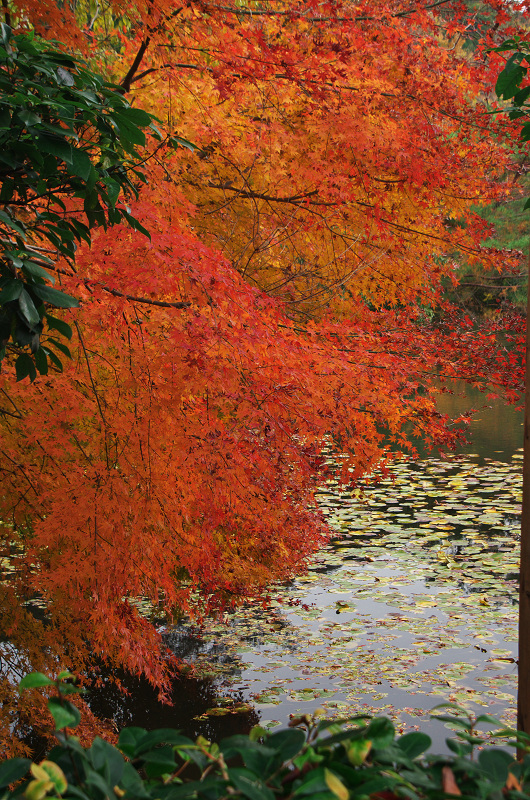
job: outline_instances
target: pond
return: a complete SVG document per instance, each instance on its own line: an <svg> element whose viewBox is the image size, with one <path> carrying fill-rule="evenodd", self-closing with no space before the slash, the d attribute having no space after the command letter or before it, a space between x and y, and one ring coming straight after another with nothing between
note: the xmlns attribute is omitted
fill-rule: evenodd
<svg viewBox="0 0 530 800"><path fill-rule="evenodd" d="M103 688L91 700L95 711L115 718L118 725L177 726L190 735L202 734L212 738L245 731L258 722L266 728L288 723L289 717L323 708L328 716L342 717L357 713L383 713L394 719L399 730L420 727L432 736L435 749L443 750L447 731L429 718L429 710L442 701L453 701L476 713L490 713L513 727L515 720L518 545L521 494L522 414L495 401L475 414L469 430L470 445L451 455L423 455L419 460L397 462L392 473L360 491L340 492L332 479L321 491L319 500L337 538L315 556L307 574L271 592L268 609L256 603L198 629L184 626L167 631L168 641L179 656L193 662L197 677L174 681L174 706L162 708L147 687L129 681L130 698L117 697ZM439 409L451 415L485 404L482 396L459 386L459 394L441 395Z"/></svg>

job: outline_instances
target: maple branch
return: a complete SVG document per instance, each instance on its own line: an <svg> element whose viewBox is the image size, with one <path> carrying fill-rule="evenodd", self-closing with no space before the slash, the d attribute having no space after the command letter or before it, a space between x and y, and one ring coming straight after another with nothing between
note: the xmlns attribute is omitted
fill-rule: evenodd
<svg viewBox="0 0 530 800"><path fill-rule="evenodd" d="M162 69L188 69L200 71L213 72L213 68L194 64L180 63L171 64L162 64L157 67L151 67L143 71L131 79L131 83L138 81L150 74L158 71Z"/></svg>
<svg viewBox="0 0 530 800"><path fill-rule="evenodd" d="M17 474L21 474L28 484L30 489L38 496L38 493L33 481L27 474L26 468L22 462L17 462L3 449L0 453L4 459L10 462L16 470ZM19 498L13 507L13 511L22 500L30 504L34 512L43 520L43 516L33 505L25 492L23 497L19 495ZM0 467L0 472L5 474L9 471L4 467Z"/></svg>
<svg viewBox="0 0 530 800"><path fill-rule="evenodd" d="M130 91L131 85L135 74L139 67L145 53L151 41L151 37L149 36L143 40L135 57L127 73L119 84L121 90L124 94Z"/></svg>
<svg viewBox="0 0 530 800"><path fill-rule="evenodd" d="M227 184L215 184L209 181L207 186L211 188L235 192L237 195L255 199L261 199L270 202L288 203L298 205L308 198L318 194L318 190L313 190L289 197L275 197L263 193L255 192L253 190L234 187ZM312 204L321 205L325 203L315 203L312 200ZM336 205L336 203L327 203L324 205Z"/></svg>
<svg viewBox="0 0 530 800"><path fill-rule="evenodd" d="M128 71L122 80L119 85L121 90L124 94L130 91L131 85L134 79L135 74L139 67L146 51L151 41L153 34L159 32L165 23L177 16L184 8L180 7L176 9L158 24L141 43L138 51Z"/></svg>
<svg viewBox="0 0 530 800"><path fill-rule="evenodd" d="M310 198L318 194L318 190L313 190L290 197L276 197L246 189L233 187L226 184L215 184L209 181L208 186L215 189L234 192L237 196L263 200L272 203L286 203L300 207L304 200L308 200L305 207L336 207L341 203L315 200ZM442 242L446 244L453 244L458 247L464 252L471 254L479 252L479 249L452 242L449 237L439 236L407 226L400 225L388 219L381 217L379 221L405 233L418 235L424 238ZM376 206L355 199L354 203L359 206L374 210ZM215 213L219 209L215 209L207 214Z"/></svg>
<svg viewBox="0 0 530 800"><path fill-rule="evenodd" d="M133 302L160 307L167 308L185 309L191 307L191 302L187 301L175 301L175 302L155 300L143 297L134 296L109 287L97 281L86 279L82 281L86 287L90 290L90 285L95 284L105 291L114 296L120 297Z"/></svg>
<svg viewBox="0 0 530 800"><path fill-rule="evenodd" d="M88 355L78 322L74 320L74 324L76 328L83 351L92 388L96 400L100 415L106 432L108 429L108 425L104 415L99 395L93 377ZM105 438L105 448L107 451L107 446L106 435ZM108 451L107 454L106 452L108 462Z"/></svg>
<svg viewBox="0 0 530 800"><path fill-rule="evenodd" d="M18 419L22 419L23 418L21 414L12 412L0 407L0 414L6 416L10 416Z"/></svg>
<svg viewBox="0 0 530 800"><path fill-rule="evenodd" d="M284 79L288 81L296 80L300 84L311 84L329 87L338 95L342 91L360 92L359 86L353 86L346 84L339 84L335 82L312 79L305 76L301 79L285 73L276 73L272 76L277 79ZM429 108L442 116L461 122L465 122L470 127L480 130L491 130L488 126L471 122L463 116L448 112L424 99L407 92L404 96L414 101L421 101ZM157 68L151 68L142 73L138 78L162 68L167 68L172 66L201 71L214 72L211 67L180 63L173 65L164 64ZM275 63L270 61L264 62L251 56L244 56L240 54L233 54L233 58L245 61L255 61L259 63ZM392 99L399 99L400 96L392 92L379 92L380 96ZM427 9L452 1L450 0L442 0L425 7ZM231 77L240 79L247 77L244 73L232 72ZM214 52L221 56L225 54L223 50L218 48L207 51L210 53ZM159 44L158 47L176 49L175 45ZM397 17L414 12L409 11L393 15ZM288 12L270 12L286 14ZM359 18L358 19L370 19L370 17ZM189 48L192 50L201 48ZM251 12L254 14L259 12Z"/></svg>
<svg viewBox="0 0 530 800"><path fill-rule="evenodd" d="M87 453L85 449L82 445L78 437L74 431L70 431L70 434L74 440L77 446L83 455L86 460L89 464L93 465L93 458Z"/></svg>
<svg viewBox="0 0 530 800"><path fill-rule="evenodd" d="M290 18L297 16L307 22L355 22L375 20L380 21L379 17L369 15L359 16L349 16L345 17L331 16L306 17L303 13L294 11L253 10L249 9L234 8L212 4L205 4L204 8L212 8L241 16L251 16L249 17L264 16L272 17L279 16L286 16ZM421 7L412 7L405 11L393 13L389 18L401 18L409 16L420 11L426 11L452 1L453 0L435 0L437 1Z"/></svg>
<svg viewBox="0 0 530 800"><path fill-rule="evenodd" d="M142 304L166 308L170 308L183 309L191 307L191 301L164 301L131 295L112 288L99 281L90 279L80 279L84 286L90 291L92 286L97 286L111 295ZM78 277L59 267L46 264L47 268L50 270L70 278Z"/></svg>
<svg viewBox="0 0 530 800"><path fill-rule="evenodd" d="M6 398L13 406L15 409L15 413L6 409L0 408L0 414L2 414L15 417L22 420L23 416L13 399L9 395L4 389L0 389L2 393Z"/></svg>
<svg viewBox="0 0 530 800"><path fill-rule="evenodd" d="M381 217L379 221L405 233L412 234L416 234L424 238L442 242L446 244L451 244L457 247L466 253L473 254L480 252L479 248L474 248L469 246L465 246L456 242L452 242L448 236L447 238L416 229L393 222L391 220ZM366 203L362 201L354 201L356 205L362 206L373 210L376 207L372 204Z"/></svg>

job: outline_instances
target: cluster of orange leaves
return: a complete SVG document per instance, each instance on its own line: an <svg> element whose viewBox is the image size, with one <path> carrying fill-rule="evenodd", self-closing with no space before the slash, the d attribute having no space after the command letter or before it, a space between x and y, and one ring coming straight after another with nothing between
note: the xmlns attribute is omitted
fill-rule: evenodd
<svg viewBox="0 0 530 800"><path fill-rule="evenodd" d="M270 581L289 579L328 535L315 501L315 490L327 478L327 449L344 453L341 479L357 481L388 455L389 446L410 451L412 436L450 444L452 433L435 408L434 393L440 377L462 376L477 383L493 382L515 395L520 387L520 362L512 353L498 354L493 329L484 334L443 305L443 283L454 280L455 253L489 262L479 243L484 230L470 206L502 196L502 186L493 180L509 161L509 149L498 144L510 129L487 114L482 101L500 64L486 55L488 28L505 37L514 11L496 0L470 12L460 3L411 3L406 0L261 2L165 2L161 0L56 3L52 0L15 0L12 24L31 24L38 34L61 41L124 87L132 102L156 114L162 133L190 141L194 147L149 146L144 156L148 182L133 210L152 238L127 229L96 230L92 248L80 248L75 266L58 264L62 288L81 299L81 307L64 317L76 328L73 359L62 372L17 385L9 365L2 372L0 517L2 557L17 569L0 587L0 607L9 644L1 645L4 749L16 750L14 676L32 668L90 670L93 658L143 674L162 689L171 668L156 628L136 610L136 598L148 598L158 613L200 615L255 594ZM37 596L47 611L43 622L22 603ZM472 33L476 50L465 44Z"/></svg>

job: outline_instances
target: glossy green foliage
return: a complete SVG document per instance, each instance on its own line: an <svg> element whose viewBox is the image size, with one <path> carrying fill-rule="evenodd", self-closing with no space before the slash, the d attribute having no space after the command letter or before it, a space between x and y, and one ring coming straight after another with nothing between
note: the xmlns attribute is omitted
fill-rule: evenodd
<svg viewBox="0 0 530 800"><path fill-rule="evenodd" d="M78 690L68 673L63 673L54 683L39 673L26 678L20 688L36 688L55 683L59 695L48 700L56 726L58 743L39 765L27 759L10 759L0 765L0 800L42 800L46 797L97 800L114 797L135 800L216 800L227 797L255 800L310 797L317 800L347 800L351 797L434 798L458 794L475 798L528 798L525 787L530 779L530 755L518 763L508 750L487 746L475 757L475 749L485 743L476 726L482 723L497 724L488 714L472 720L464 709L448 703L438 718L456 728L456 738L449 741L453 755L435 756L426 753L432 741L420 731L396 737L394 726L387 718L354 717L340 722L328 722L305 716L292 720L290 728L271 733L258 726L247 735L235 735L215 744L200 737L194 742L173 729L149 731L142 728L127 728L121 731L116 747L98 737L86 748L66 730L78 723L65 721L57 711L58 706L70 717L73 706L65 696ZM501 729L496 735L521 748L528 747L530 737Z"/></svg>
<svg viewBox="0 0 530 800"><path fill-rule="evenodd" d="M511 53L498 77L495 88L496 94L501 100L510 101L511 105L503 109L503 113L507 113L510 119L521 121L522 127L519 133L519 140L522 145L530 140L530 87L528 83L527 76L530 65L530 42L515 37L514 39L507 40L493 51L501 53ZM526 208L530 207L530 201L527 201Z"/></svg>
<svg viewBox="0 0 530 800"><path fill-rule="evenodd" d="M137 165L140 159L137 148L146 144L145 128L158 135L151 116L143 110L131 107L118 88L106 82L73 57L50 47L49 43L28 35L13 36L10 28L2 23L0 34L0 362L9 345L18 356L16 363L17 379L47 373L49 361L60 369L61 365L56 349L69 356L68 348L51 335L41 342L44 326L70 339L71 331L66 323L47 314L48 307L69 308L77 306L77 300L51 285L55 283L54 269L58 256L73 262L78 242L90 242L92 229L97 226L105 227L122 222L147 233L130 213L126 203L128 197L136 197L144 175Z"/></svg>
<svg viewBox="0 0 530 800"><path fill-rule="evenodd" d="M517 37L506 41L493 51L502 53L507 52L512 52L503 69L500 73L497 80L495 90L499 98L513 101L513 108L508 109L511 118L516 118L519 111L527 112L530 108L527 104L530 94L530 87L526 86L521 88L528 70L528 56L530 52L530 43Z"/></svg>

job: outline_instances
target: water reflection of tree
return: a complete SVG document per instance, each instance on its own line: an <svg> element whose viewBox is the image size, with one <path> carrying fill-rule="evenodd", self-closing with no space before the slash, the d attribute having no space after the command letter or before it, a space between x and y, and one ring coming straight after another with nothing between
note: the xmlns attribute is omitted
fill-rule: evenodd
<svg viewBox="0 0 530 800"><path fill-rule="evenodd" d="M91 689L88 698L91 709L97 716L112 720L117 729L127 726L138 726L148 729L161 728L176 728L192 738L201 735L216 740L235 733L243 733L259 722L259 715L253 708L219 717L211 717L199 720L195 718L221 703L222 689L219 679L194 677L188 674L181 673L172 680L170 697L172 705L160 702L157 693L146 680L125 673L106 675L102 669L100 685ZM189 663L199 654L204 643L195 636L187 636L180 630L173 638L179 640L180 646L179 657L185 654ZM227 665L232 658L228 649L220 644L209 651L217 658L224 659ZM243 697L232 694L230 698L234 705L243 701ZM114 677L119 679L123 691L118 690ZM241 672L235 664L236 673Z"/></svg>
<svg viewBox="0 0 530 800"><path fill-rule="evenodd" d="M440 394L437 399L437 409L453 419L470 409L475 409L465 436L471 444L463 448L463 452L475 452L482 458L491 458L493 453L501 460L509 460L516 451L522 447L522 429L523 413L501 399L487 400L479 390L461 381L453 381L450 385L455 389L453 393Z"/></svg>

